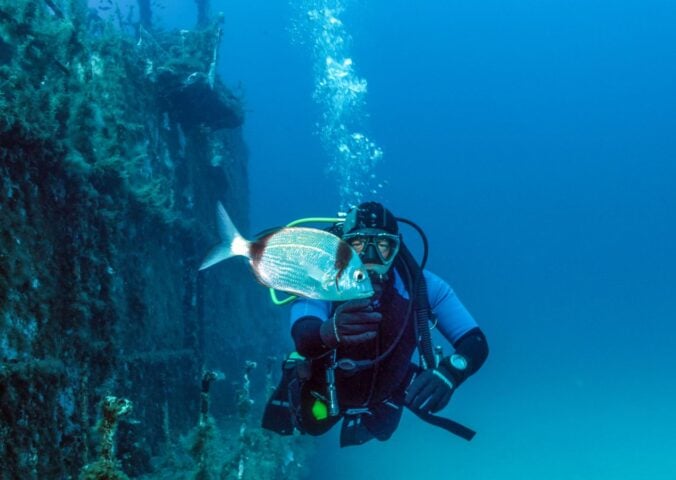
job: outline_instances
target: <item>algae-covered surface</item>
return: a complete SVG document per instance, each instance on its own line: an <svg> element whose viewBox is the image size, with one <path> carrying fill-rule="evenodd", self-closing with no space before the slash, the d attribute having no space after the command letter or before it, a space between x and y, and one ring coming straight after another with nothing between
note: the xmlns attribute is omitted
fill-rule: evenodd
<svg viewBox="0 0 676 480"><path fill-rule="evenodd" d="M215 203L222 200L239 224L245 226L248 213L247 154L240 127L244 121L243 106L215 74L223 18L208 18L202 1L199 29L163 32L120 11L104 19L80 0L0 0L0 478L295 478L302 473L306 446L300 438L280 439L258 428L267 374L246 362L265 363L269 355L282 355L278 313L267 307L261 290L253 285L241 263L200 274L196 270L205 252L216 240L212 221ZM211 390L209 415L200 416L200 379L206 368L223 372ZM241 409L243 384L252 408Z"/></svg>

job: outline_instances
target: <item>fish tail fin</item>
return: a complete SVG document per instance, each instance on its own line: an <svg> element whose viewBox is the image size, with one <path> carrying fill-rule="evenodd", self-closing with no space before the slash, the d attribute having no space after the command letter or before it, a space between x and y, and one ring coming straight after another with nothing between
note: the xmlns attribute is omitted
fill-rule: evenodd
<svg viewBox="0 0 676 480"><path fill-rule="evenodd" d="M217 218L219 234L221 238L221 242L213 248L209 252L199 268L199 270L203 270L218 263L234 256L249 256L250 243L240 234L229 216L222 203L218 202L217 207Z"/></svg>

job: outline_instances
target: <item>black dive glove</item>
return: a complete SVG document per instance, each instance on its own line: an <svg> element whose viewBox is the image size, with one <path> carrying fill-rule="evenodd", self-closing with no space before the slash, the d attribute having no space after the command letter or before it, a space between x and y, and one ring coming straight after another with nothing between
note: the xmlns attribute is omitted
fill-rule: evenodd
<svg viewBox="0 0 676 480"><path fill-rule="evenodd" d="M420 410L425 412L436 413L445 407L448 403L456 387L456 383L448 370L442 362L438 367L425 370L418 374L407 389L405 401L408 406L415 410Z"/></svg>
<svg viewBox="0 0 676 480"><path fill-rule="evenodd" d="M339 306L332 317L323 323L320 328L320 337L325 346L332 349L337 347L338 344L350 346L362 343L375 338L382 316L379 312L374 311L369 299L355 300L349 301Z"/></svg>
<svg viewBox="0 0 676 480"><path fill-rule="evenodd" d="M488 347L486 339L482 331L477 326L466 333L454 343L455 353L448 357L444 357L436 368L426 370L418 374L407 389L405 401L411 408L428 412L435 413L444 408L448 403L452 394L464 381L481 368L488 355Z"/></svg>

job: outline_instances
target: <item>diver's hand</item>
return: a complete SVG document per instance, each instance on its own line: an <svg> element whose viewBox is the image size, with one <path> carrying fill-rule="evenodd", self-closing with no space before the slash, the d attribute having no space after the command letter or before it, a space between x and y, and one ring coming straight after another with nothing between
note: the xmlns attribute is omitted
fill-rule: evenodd
<svg viewBox="0 0 676 480"><path fill-rule="evenodd" d="M451 375L445 371L442 363L438 368L428 369L423 371L417 375L406 391L405 403L413 409L420 410L425 412L436 413L445 407L448 403L454 391L454 382Z"/></svg>
<svg viewBox="0 0 676 480"><path fill-rule="evenodd" d="M379 312L374 311L370 304L370 299L357 300L349 301L339 306L332 317L321 325L320 330L320 334L323 344L330 348L336 348L338 344L350 346L362 343L375 338L382 316Z"/></svg>

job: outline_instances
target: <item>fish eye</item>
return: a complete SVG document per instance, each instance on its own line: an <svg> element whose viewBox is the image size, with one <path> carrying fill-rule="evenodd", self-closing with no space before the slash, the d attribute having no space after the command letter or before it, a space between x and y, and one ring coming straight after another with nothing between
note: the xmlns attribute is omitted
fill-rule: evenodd
<svg viewBox="0 0 676 480"><path fill-rule="evenodd" d="M362 282L366 277L365 273L361 270L357 269L359 270L355 270L353 274L353 277L356 282Z"/></svg>

